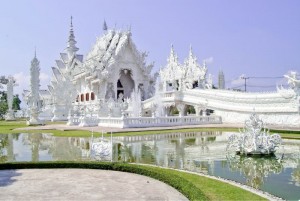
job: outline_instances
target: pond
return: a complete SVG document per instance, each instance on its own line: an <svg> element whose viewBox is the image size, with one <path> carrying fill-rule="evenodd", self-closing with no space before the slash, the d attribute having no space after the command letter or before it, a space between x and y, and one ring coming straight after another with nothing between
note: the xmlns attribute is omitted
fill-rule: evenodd
<svg viewBox="0 0 300 201"><path fill-rule="evenodd" d="M110 138L105 139L104 144L101 138L58 137L47 134L18 134L0 135L0 163L19 161L75 161L106 160L131 162L149 164L180 169L217 176L228 179L237 181L270 193L288 200L300 200L300 141L294 140L284 140L282 145L278 150L275 157L261 158L245 157L241 157L226 153L227 139L233 132L192 132L188 133L177 133L124 137L113 137L111 143ZM95 145L109 148L102 155L98 155L91 151L92 147L97 148Z"/></svg>

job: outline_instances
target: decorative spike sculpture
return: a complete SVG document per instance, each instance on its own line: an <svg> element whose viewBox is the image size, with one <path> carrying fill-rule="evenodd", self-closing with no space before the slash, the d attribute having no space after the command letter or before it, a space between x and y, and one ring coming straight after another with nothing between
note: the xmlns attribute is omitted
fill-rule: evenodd
<svg viewBox="0 0 300 201"><path fill-rule="evenodd" d="M280 135L276 134L270 135L268 130L264 129L263 121L259 119L257 115L254 113L251 114L249 119L245 121L245 126L243 130L238 135L234 134L229 137L227 148L233 147L237 154L244 155L273 155L281 143L281 139Z"/></svg>
<svg viewBox="0 0 300 201"><path fill-rule="evenodd" d="M39 116L40 110L40 101L39 90L40 82L39 78L40 72L39 61L36 57L36 53L35 56L31 62L30 75L30 88L29 107L29 115L30 117L28 121L27 120L27 125L38 125L42 124L42 123L38 116Z"/></svg>

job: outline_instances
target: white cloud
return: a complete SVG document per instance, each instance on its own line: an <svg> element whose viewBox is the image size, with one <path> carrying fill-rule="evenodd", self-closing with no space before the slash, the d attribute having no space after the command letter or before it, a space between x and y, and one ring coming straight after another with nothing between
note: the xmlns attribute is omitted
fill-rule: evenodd
<svg viewBox="0 0 300 201"><path fill-rule="evenodd" d="M23 72L20 72L13 75L13 76L16 80L16 84L18 85L14 87L14 94L18 94L22 102L21 107L23 107L26 105L23 105L23 100L22 94L24 90L30 90L30 75ZM50 76L42 72L40 74L40 89L47 89L47 85L48 85L50 80ZM6 87L4 87L5 89L6 91Z"/></svg>
<svg viewBox="0 0 300 201"><path fill-rule="evenodd" d="M16 80L16 82L19 86L23 86L24 87L29 86L30 76L23 73L24 72L20 72L18 73L13 75L13 76Z"/></svg>
<svg viewBox="0 0 300 201"><path fill-rule="evenodd" d="M231 84L234 85L244 85L245 83L245 79L242 79L246 77L248 77L244 74L241 75L237 78L236 79L231 81ZM249 81L248 78L247 79L247 83Z"/></svg>
<svg viewBox="0 0 300 201"><path fill-rule="evenodd" d="M46 82L48 84L50 80L50 76L42 72L40 74L40 81L41 83L45 83Z"/></svg>
<svg viewBox="0 0 300 201"><path fill-rule="evenodd" d="M245 82L244 79L243 79L237 78L239 79L232 80L231 83L233 85L244 85Z"/></svg>
<svg viewBox="0 0 300 201"><path fill-rule="evenodd" d="M209 64L213 63L214 59L212 56L210 57L209 57L203 60L205 62L207 63L205 64Z"/></svg>
<svg viewBox="0 0 300 201"><path fill-rule="evenodd" d="M18 85L23 87L24 88L29 88L30 84L30 75L26 74L22 72L20 72L13 75L13 76L16 80L16 82ZM40 79L41 88L42 87L46 86L48 85L50 80L50 76L42 72L41 72L39 77Z"/></svg>

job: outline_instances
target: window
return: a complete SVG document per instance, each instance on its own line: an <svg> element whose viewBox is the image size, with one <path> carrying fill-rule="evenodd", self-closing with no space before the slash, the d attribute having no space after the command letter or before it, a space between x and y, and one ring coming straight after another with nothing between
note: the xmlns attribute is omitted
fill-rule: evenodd
<svg viewBox="0 0 300 201"><path fill-rule="evenodd" d="M81 94L81 102L85 101L84 100L84 94Z"/></svg>
<svg viewBox="0 0 300 201"><path fill-rule="evenodd" d="M91 100L95 100L95 97L94 92L91 92Z"/></svg>
<svg viewBox="0 0 300 201"><path fill-rule="evenodd" d="M89 101L89 93L86 93L86 101Z"/></svg>

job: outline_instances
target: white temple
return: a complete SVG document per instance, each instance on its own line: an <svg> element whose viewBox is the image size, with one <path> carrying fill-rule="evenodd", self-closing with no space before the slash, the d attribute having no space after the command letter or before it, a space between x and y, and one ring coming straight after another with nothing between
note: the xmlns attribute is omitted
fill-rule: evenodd
<svg viewBox="0 0 300 201"><path fill-rule="evenodd" d="M296 72L286 75L290 86L287 90L279 86L276 92L268 93L255 93L224 90L224 76L223 71L220 80L219 89L213 89L212 76L207 74L207 64L200 65L191 48L185 61L181 65L172 45L166 66L157 73L151 74L153 64L146 64L147 53L138 51L132 39L130 30L120 31L113 29L107 29L106 22L103 27L104 33L97 39L90 52L85 55L77 54L76 42L71 19L71 24L67 47L56 62L56 66L52 67L53 75L47 91L39 91L42 104L40 117L54 121L68 120L68 125L90 126L129 127L144 127L215 123L243 123L254 109L267 124L295 126L300 126L300 84ZM32 105L28 104L30 110Z"/></svg>

